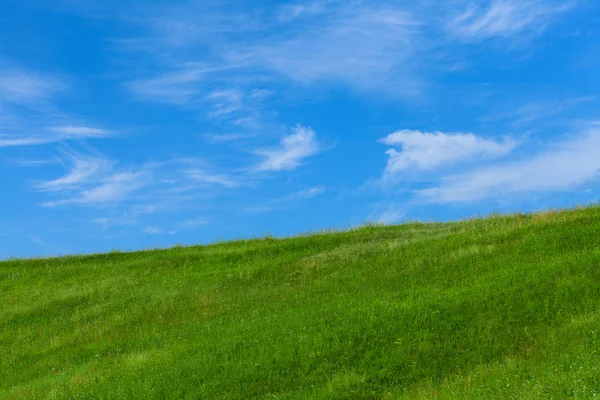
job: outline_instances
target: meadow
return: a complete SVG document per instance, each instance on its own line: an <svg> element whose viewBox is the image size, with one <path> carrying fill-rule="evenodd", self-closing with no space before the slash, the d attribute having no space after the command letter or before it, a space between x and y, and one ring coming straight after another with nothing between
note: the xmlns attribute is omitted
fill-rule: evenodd
<svg viewBox="0 0 600 400"><path fill-rule="evenodd" d="M0 398L5 399L507 399L590 399L600 397L600 207L583 208L534 214L499 215L450 223L408 223L397 226L367 226L345 231L281 239L267 238L162 250L32 259L17 259L0 262Z"/></svg>

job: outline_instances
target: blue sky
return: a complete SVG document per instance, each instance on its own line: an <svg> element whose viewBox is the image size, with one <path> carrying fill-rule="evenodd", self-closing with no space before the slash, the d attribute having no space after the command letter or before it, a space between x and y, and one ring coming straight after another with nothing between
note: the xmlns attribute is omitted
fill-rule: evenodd
<svg viewBox="0 0 600 400"><path fill-rule="evenodd" d="M597 1L507 0L344 1L340 0L266 1L59 0L51 2L0 1L0 258L162 247L270 234L289 235L330 228L344 228L368 221L449 220L498 212L529 211L597 202L600 185L600 5Z"/></svg>

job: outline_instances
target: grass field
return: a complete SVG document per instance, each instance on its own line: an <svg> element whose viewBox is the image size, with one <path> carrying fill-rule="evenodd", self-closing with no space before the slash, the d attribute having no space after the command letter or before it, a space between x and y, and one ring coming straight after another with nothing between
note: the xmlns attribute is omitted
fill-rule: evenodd
<svg viewBox="0 0 600 400"><path fill-rule="evenodd" d="M0 399L111 399L134 398L242 399L259 398L286 399L419 399L588 399L600 397L600 207L528 215L498 216L455 223L416 223L387 227L368 226L350 231L286 239L261 239L164 250L0 262Z"/></svg>

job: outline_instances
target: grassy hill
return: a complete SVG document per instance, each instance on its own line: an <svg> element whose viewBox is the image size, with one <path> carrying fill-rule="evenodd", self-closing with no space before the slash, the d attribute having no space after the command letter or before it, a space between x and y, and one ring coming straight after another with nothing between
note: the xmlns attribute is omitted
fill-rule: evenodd
<svg viewBox="0 0 600 400"><path fill-rule="evenodd" d="M569 399L586 399L600 397L600 208L591 208L529 215L499 216L456 223L408 224L390 227L365 227L351 231L278 240L262 239L166 250L29 260L13 260L0 263L0 399L70 398L99 399L143 398L236 399L262 398L285 399L391 399L416 398L439 399Z"/></svg>

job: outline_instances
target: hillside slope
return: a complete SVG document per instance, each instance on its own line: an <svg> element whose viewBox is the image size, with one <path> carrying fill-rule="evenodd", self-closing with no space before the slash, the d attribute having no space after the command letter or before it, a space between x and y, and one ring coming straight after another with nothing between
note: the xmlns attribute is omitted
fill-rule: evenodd
<svg viewBox="0 0 600 400"><path fill-rule="evenodd" d="M408 224L390 227L367 227L351 231L279 240L265 239L165 250L32 260L13 260L0 263L0 399L69 398L101 399L139 398L240 399L259 398L292 399L458 398L585 399L600 395L600 207L560 212L502 217L443 224Z"/></svg>

